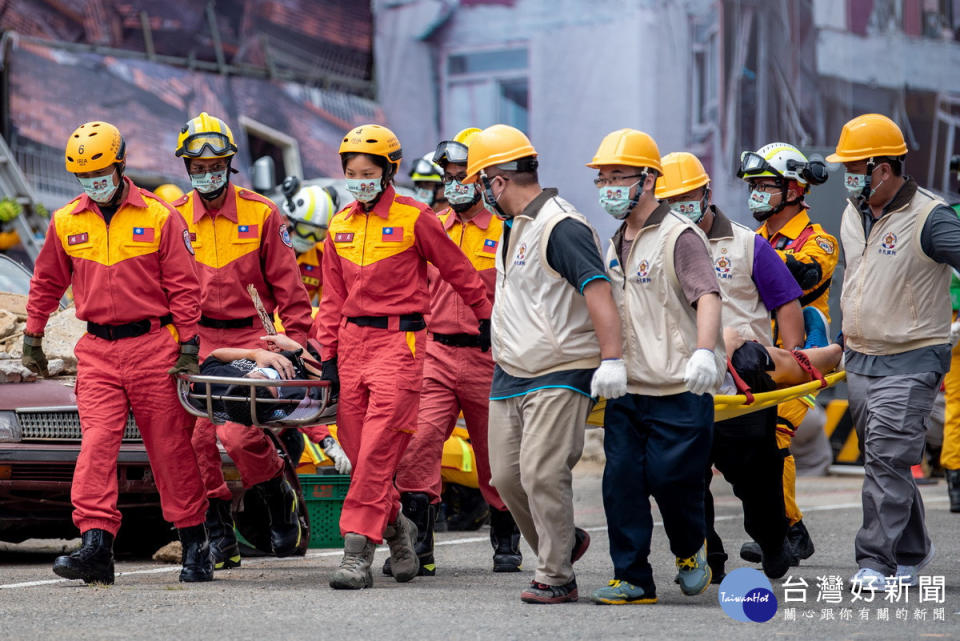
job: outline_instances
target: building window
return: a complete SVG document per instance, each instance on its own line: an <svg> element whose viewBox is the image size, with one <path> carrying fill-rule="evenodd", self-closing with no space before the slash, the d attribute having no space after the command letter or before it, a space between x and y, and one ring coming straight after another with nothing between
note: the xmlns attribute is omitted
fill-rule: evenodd
<svg viewBox="0 0 960 641"><path fill-rule="evenodd" d="M691 94L691 130L698 135L704 135L718 122L720 90L719 85L719 21L715 19L698 21L693 24L692 60L693 66Z"/></svg>
<svg viewBox="0 0 960 641"><path fill-rule="evenodd" d="M239 121L247 137L246 144L250 154L251 163L264 156L270 156L274 162L274 184L279 185L286 176L291 175L303 178L299 147L296 139L277 130L245 116L240 115Z"/></svg>
<svg viewBox="0 0 960 641"><path fill-rule="evenodd" d="M444 69L443 128L445 132L455 132L470 126L484 127L497 123L508 124L529 133L529 70L527 49L523 47L503 49L466 52L452 52L447 55Z"/></svg>

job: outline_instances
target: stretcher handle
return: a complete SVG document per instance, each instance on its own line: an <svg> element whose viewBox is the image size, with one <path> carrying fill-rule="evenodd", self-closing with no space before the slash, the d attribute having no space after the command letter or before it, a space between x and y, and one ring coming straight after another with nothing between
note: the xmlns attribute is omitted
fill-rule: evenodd
<svg viewBox="0 0 960 641"><path fill-rule="evenodd" d="M214 413L213 401L246 401L250 403L252 426L279 431L286 428L331 423L334 419L321 420L320 416L328 409L330 397L330 381L311 379L282 379L276 380L180 374L177 381L178 389L178 397L185 410L192 415L210 420L215 423L219 422ZM322 391L321 398L314 399L317 405L316 410L304 417L292 419L288 418L261 423L257 418L257 401L269 403L272 408L281 405L300 405L301 399L260 398L256 396L256 387L295 387L318 388ZM211 394L211 384L246 386L249 390L249 396L235 396ZM205 401L206 412L197 408L190 403L190 399L201 399ZM191 391L191 384L203 384L206 393L196 393Z"/></svg>

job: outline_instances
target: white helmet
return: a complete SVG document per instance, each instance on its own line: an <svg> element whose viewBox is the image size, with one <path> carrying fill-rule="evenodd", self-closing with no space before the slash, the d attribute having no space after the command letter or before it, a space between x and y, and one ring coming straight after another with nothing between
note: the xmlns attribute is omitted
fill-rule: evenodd
<svg viewBox="0 0 960 641"><path fill-rule="evenodd" d="M311 185L302 188L283 203L282 208L284 214L294 223L300 222L326 229L330 220L336 212L336 207L329 192L322 187Z"/></svg>
<svg viewBox="0 0 960 641"><path fill-rule="evenodd" d="M755 152L745 151L741 156L741 164L737 176L747 181L757 178L770 177L797 181L800 185L807 186L808 180L803 171L808 165L808 159L795 146L781 142L774 142L764 146Z"/></svg>

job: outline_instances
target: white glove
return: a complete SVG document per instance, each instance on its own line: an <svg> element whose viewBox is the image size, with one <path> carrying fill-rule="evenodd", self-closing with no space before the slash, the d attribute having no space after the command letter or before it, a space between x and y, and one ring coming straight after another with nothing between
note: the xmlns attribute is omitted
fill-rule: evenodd
<svg viewBox="0 0 960 641"><path fill-rule="evenodd" d="M959 341L960 343L960 319L951 324L949 337L949 341L951 346L956 346Z"/></svg>
<svg viewBox="0 0 960 641"><path fill-rule="evenodd" d="M684 379L688 390L693 394L702 395L712 391L717 385L719 378L715 356L712 351L704 348L699 348L692 355L686 365Z"/></svg>
<svg viewBox="0 0 960 641"><path fill-rule="evenodd" d="M591 380L591 395L595 397L601 397L609 399L619 398L627 393L627 374L624 359L604 359L596 370Z"/></svg>
<svg viewBox="0 0 960 641"><path fill-rule="evenodd" d="M338 473L348 475L352 473L352 464L342 448L332 436L327 436L322 440L321 445L324 451L325 455L329 457L333 462L334 466Z"/></svg>

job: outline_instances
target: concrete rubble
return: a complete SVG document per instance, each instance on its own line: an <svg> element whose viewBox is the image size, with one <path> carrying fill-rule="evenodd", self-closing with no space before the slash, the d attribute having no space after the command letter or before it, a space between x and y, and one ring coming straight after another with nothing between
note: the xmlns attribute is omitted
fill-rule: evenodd
<svg viewBox="0 0 960 641"><path fill-rule="evenodd" d="M20 364L22 349L23 332L26 324L26 306L27 296L0 292L0 383L16 383L36 380L36 376ZM77 319L74 306L70 306L51 315L45 330L43 348L48 360L48 366L51 376L72 376L76 374L76 359L73 348L86 331L85 323Z"/></svg>

